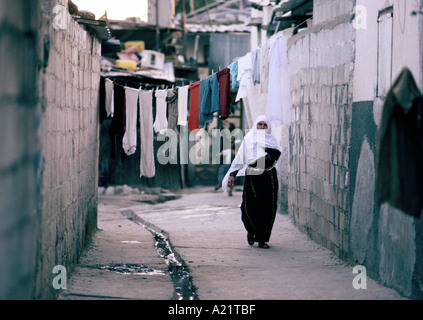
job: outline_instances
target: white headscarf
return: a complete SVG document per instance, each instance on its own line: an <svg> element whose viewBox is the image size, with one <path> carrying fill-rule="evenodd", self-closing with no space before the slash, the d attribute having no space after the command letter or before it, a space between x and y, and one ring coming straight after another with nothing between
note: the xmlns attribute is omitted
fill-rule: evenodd
<svg viewBox="0 0 423 320"><path fill-rule="evenodd" d="M259 115L256 119L251 130L245 136L237 153L235 158L232 163L222 182L222 190L226 193L230 173L238 171L238 175L244 175L245 169L248 165L253 163L266 155L265 148L270 148L282 151L281 147L278 144L275 137L271 133L270 122L265 115ZM257 130L257 124L262 121L263 121L267 124L268 128L263 130Z"/></svg>

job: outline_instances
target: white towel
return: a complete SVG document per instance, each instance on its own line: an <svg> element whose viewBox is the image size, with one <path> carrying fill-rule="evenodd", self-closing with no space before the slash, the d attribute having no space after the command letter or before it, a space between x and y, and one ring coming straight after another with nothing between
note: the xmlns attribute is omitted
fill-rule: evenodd
<svg viewBox="0 0 423 320"><path fill-rule="evenodd" d="M155 176L154 144L154 141L152 103L153 95L152 97L152 91L139 90L140 120L140 138L141 142L140 151L140 177L144 176L148 178L151 178Z"/></svg>
<svg viewBox="0 0 423 320"><path fill-rule="evenodd" d="M187 121L188 115L187 117L188 99L188 95L189 85L185 85L187 86L179 87L178 92L178 125L185 126L187 125Z"/></svg>
<svg viewBox="0 0 423 320"><path fill-rule="evenodd" d="M111 80L107 78L105 81L105 86L106 100L105 98L107 116L113 117L114 111L114 82Z"/></svg>
<svg viewBox="0 0 423 320"><path fill-rule="evenodd" d="M125 87L126 116L126 125L125 132L124 136L122 140L122 146L124 150L127 155L131 155L135 153L136 149L137 141L137 106L138 102L139 90L127 87Z"/></svg>
<svg viewBox="0 0 423 320"><path fill-rule="evenodd" d="M154 124L154 128L155 132L159 132L163 130L167 129L168 124L167 119L167 104L166 99L167 95L167 91L166 89L164 90L158 90L155 92L156 100L156 118Z"/></svg>
<svg viewBox="0 0 423 320"><path fill-rule="evenodd" d="M237 102L241 99L246 97L248 94L248 90L253 86L252 73L252 63L251 52L249 52L243 57L238 60L238 72L237 79L239 82L239 87L235 102Z"/></svg>

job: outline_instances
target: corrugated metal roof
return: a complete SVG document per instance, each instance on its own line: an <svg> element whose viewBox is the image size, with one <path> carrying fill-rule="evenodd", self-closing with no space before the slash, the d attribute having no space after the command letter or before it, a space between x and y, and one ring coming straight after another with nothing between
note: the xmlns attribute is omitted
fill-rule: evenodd
<svg viewBox="0 0 423 320"><path fill-rule="evenodd" d="M251 32L251 27L246 24L221 25L199 24L186 24L186 28L188 32L197 33L201 32L208 33L221 32L219 33L232 32Z"/></svg>

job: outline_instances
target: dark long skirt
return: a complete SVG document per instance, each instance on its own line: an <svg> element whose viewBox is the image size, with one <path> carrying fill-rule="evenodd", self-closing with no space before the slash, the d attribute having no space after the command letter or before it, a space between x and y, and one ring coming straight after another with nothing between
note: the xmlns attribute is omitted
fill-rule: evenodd
<svg viewBox="0 0 423 320"><path fill-rule="evenodd" d="M268 242L270 238L276 214L277 208L278 184L277 174L275 168L258 175L246 175L245 178L243 193L243 200L241 205L242 221L248 233L254 235L256 242Z"/></svg>

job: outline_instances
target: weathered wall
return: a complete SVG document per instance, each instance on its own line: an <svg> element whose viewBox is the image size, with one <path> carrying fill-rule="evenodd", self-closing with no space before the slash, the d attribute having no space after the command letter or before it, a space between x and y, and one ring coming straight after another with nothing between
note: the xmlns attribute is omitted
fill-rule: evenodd
<svg viewBox="0 0 423 320"><path fill-rule="evenodd" d="M100 65L101 45L98 39L85 31L67 14L67 23L60 28L53 28L52 11L54 5L68 3L66 1L57 2L46 0L42 2L42 15L40 21L40 39L43 43L48 39L50 43L47 67L42 69L39 74L40 92L40 106L42 113L40 134L42 158L42 171L41 175L42 185L40 209L40 229L38 245L36 299L49 298L57 292L52 286L52 270L55 265L64 265L69 273L85 247L97 225L98 144L99 140L98 109L98 97L100 78ZM43 56L44 62L47 57Z"/></svg>
<svg viewBox="0 0 423 320"><path fill-rule="evenodd" d="M380 93L378 89L378 52L383 45L378 38L378 17L380 12L392 7L392 26L389 30L392 34L391 59L384 59L383 64L393 71L389 82L393 83L402 69L408 66L422 89L421 76L421 51L420 47L421 32L418 32L422 17L410 15L413 10L419 10L419 2L401 2L380 0L371 2L358 0L357 5L363 6L361 12L363 25L356 32L356 66L354 74L354 89L352 109L352 122L350 155L351 199L351 237L350 242L351 260L367 267L368 273L385 285L393 287L407 297L421 297L423 293L422 282L422 246L421 235L423 226L421 222L386 204L376 208L373 197L377 149L376 148L377 131L379 126L386 94Z"/></svg>
<svg viewBox="0 0 423 320"><path fill-rule="evenodd" d="M314 0L313 26L288 40L288 55L293 109L291 118L292 122L290 129L290 159L288 179L288 201L289 211L296 225L315 240L329 248L342 257L348 254L350 204L349 199L349 153L352 94L351 88L354 65L354 30L351 24L351 17L354 1Z"/></svg>
<svg viewBox="0 0 423 320"><path fill-rule="evenodd" d="M4 79L0 88L0 134L2 138L0 164L0 217L2 221L0 228L0 299L54 299L57 293L51 284L55 275L52 268L56 265L64 265L69 273L96 228L97 207L98 153L98 108L97 104L100 64L100 42L80 27L67 13L66 28L53 28L53 20L57 15L52 11L55 5L67 5L67 1L42 0L38 1L7 1L0 2L0 69Z"/></svg>
<svg viewBox="0 0 423 320"><path fill-rule="evenodd" d="M0 88L0 136L2 140L0 148L0 299L30 299L32 295L33 283L32 281L35 269L35 228L38 216L39 190L39 181L36 176L39 167L40 149L38 143L37 133L39 124L39 114L37 108L37 77L37 1L9 0L2 0L0 4L0 70L2 77Z"/></svg>
<svg viewBox="0 0 423 320"><path fill-rule="evenodd" d="M421 47L422 15L411 15L412 10L420 11L423 2L371 1L358 0L354 1L314 0L313 27L291 38L288 42L288 53L293 103L292 124L290 130L289 211L298 227L313 238L353 264L362 264L366 266L368 274L381 283L395 289L406 297L419 298L423 296L422 282L423 276L422 232L423 223L386 204L376 208L374 201L376 146L377 134L387 90L404 67L408 67L422 89L422 51ZM392 15L392 25L382 30L381 17L387 14ZM360 15L352 19L355 5L361 6ZM388 33L380 38L383 31Z"/></svg>

